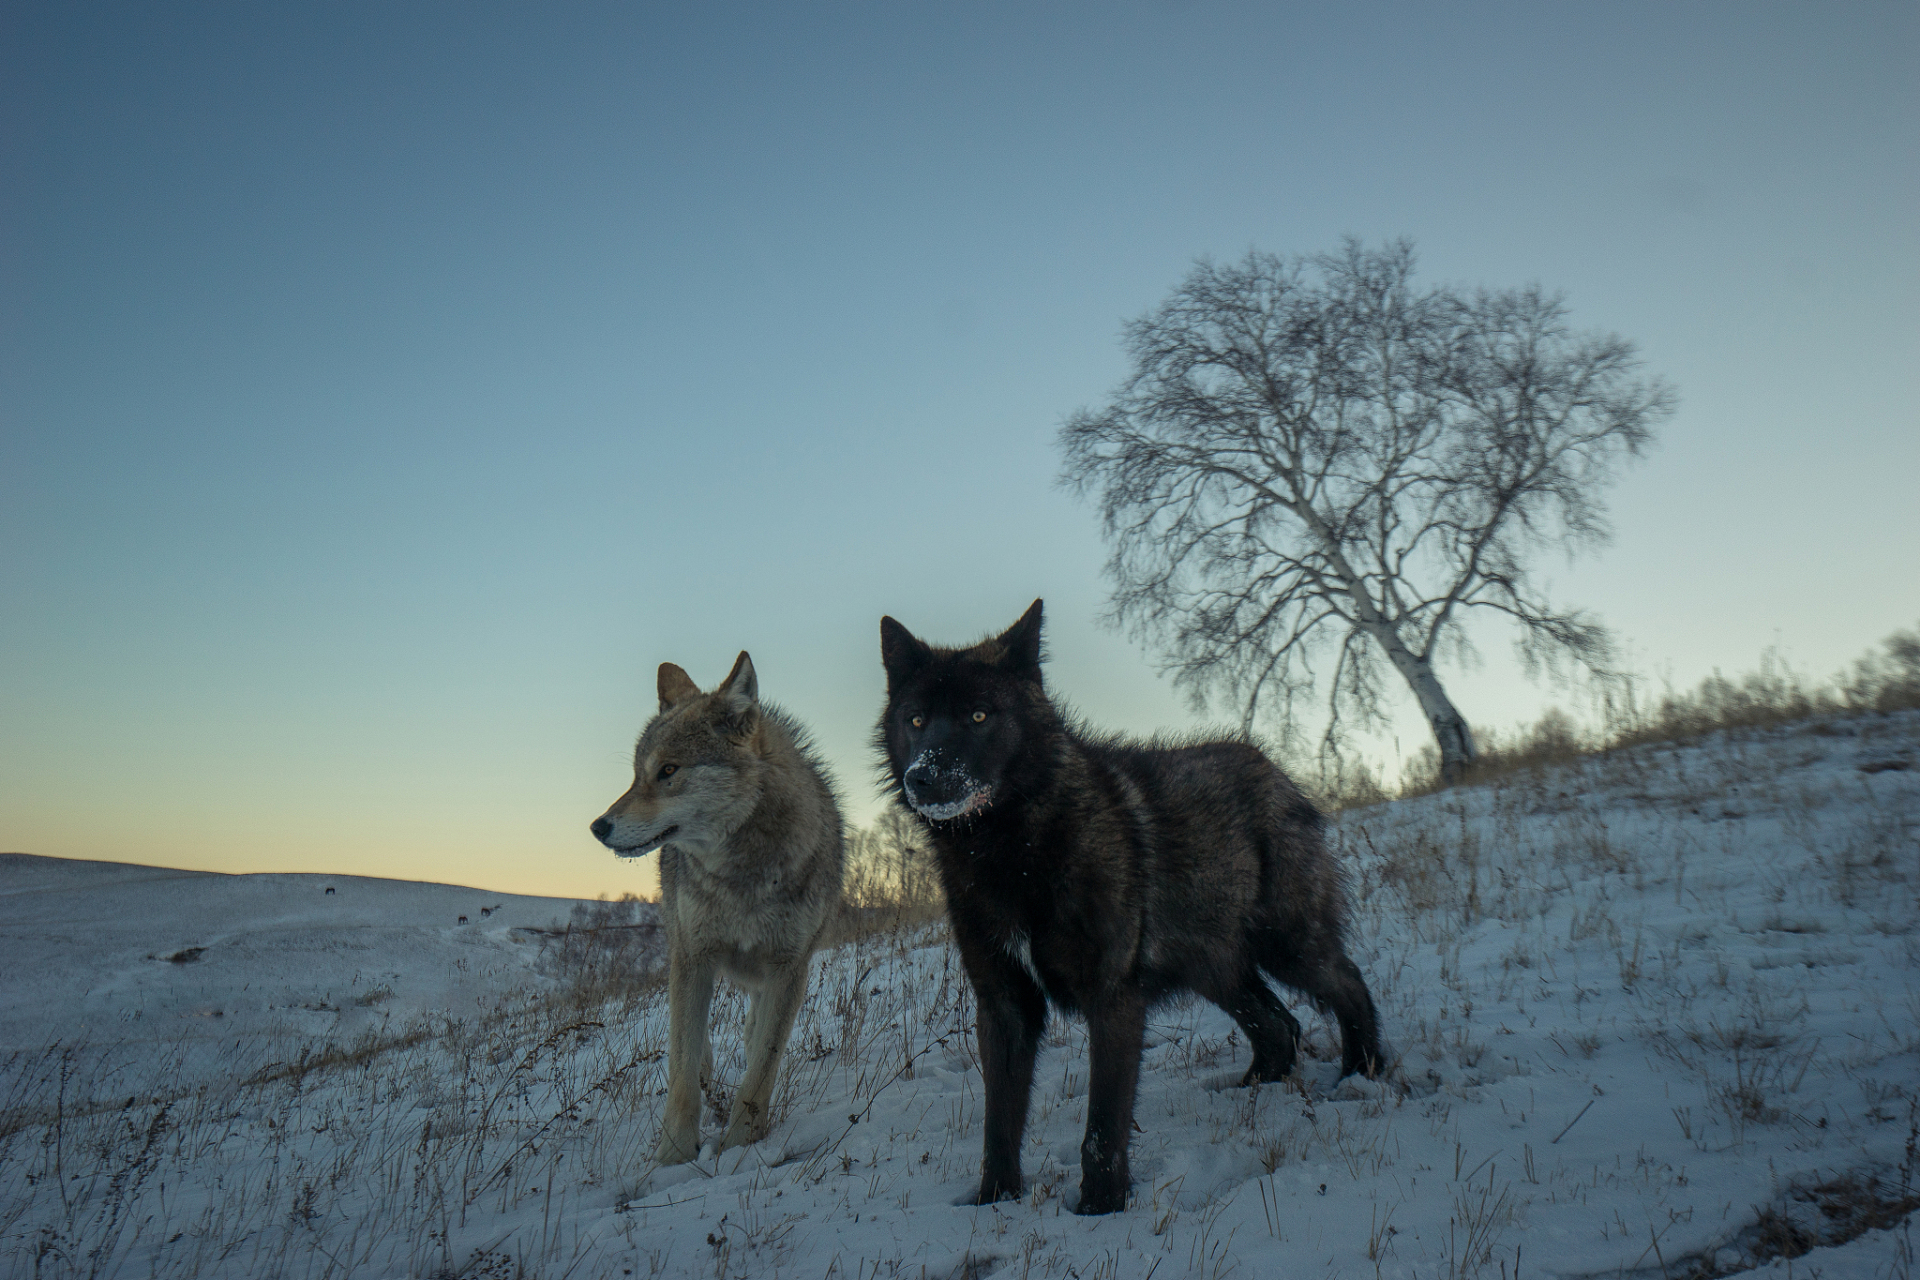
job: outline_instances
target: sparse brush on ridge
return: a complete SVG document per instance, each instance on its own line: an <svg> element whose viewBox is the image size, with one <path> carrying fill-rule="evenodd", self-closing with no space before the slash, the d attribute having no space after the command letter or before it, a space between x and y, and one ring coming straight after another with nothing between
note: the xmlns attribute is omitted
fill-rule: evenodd
<svg viewBox="0 0 1920 1280"><path fill-rule="evenodd" d="M841 908L827 938L827 945L836 946L876 934L944 919L946 906L930 844L912 820L901 810L888 808L870 826L850 833Z"/></svg>
<svg viewBox="0 0 1920 1280"><path fill-rule="evenodd" d="M664 981L665 941L656 906L629 892L616 899L576 903L565 928L541 937L541 966L543 971L568 983L581 1001L595 1001L652 992Z"/></svg>
<svg viewBox="0 0 1920 1280"><path fill-rule="evenodd" d="M541 936L541 971L568 984L571 998L581 1005L612 999L629 999L658 990L665 977L664 933L656 904L629 892L618 898L576 903L565 926ZM872 826L848 833L848 858L841 898L822 944L831 947L943 919L945 904L929 848L903 813L884 811Z"/></svg>
<svg viewBox="0 0 1920 1280"><path fill-rule="evenodd" d="M1690 691L1667 690L1656 699L1641 699L1635 678L1623 676L1602 704L1600 727L1584 726L1558 707L1549 707L1535 723L1507 731L1476 725L1473 732L1480 751L1458 780L1465 785L1484 783L1519 771L1560 765L1575 759L1643 745L1691 742L1717 731L1761 728L1818 718L1883 714L1920 707L1920 627L1896 632L1825 683L1797 674L1772 648L1763 653L1760 668L1731 678L1717 671ZM1347 763L1336 774L1323 774L1318 795L1334 811L1436 792L1444 786L1438 751L1429 744L1410 761L1397 787L1364 764Z"/></svg>
<svg viewBox="0 0 1920 1280"><path fill-rule="evenodd" d="M539 971L564 983L568 999L581 1008L612 1000L630 1002L658 991L665 979L665 941L657 904L628 891L616 899L576 902L566 925L541 935ZM841 897L821 945L830 948L944 919L945 903L929 849L904 814L887 810L869 827L852 830L847 839L848 859Z"/></svg>

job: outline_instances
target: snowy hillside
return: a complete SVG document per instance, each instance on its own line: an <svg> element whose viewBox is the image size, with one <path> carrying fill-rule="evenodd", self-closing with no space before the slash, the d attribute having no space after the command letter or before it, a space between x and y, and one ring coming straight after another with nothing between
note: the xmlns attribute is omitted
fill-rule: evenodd
<svg viewBox="0 0 1920 1280"><path fill-rule="evenodd" d="M574 901L499 894L447 885L313 874L232 875L0 854L0 941L7 959L6 981L0 984L0 1050L37 1050L54 1038L102 1045L126 1041L165 1044L193 1035L278 1046L289 1037L342 1037L434 1010L463 1013L493 1002L503 988L523 984L537 949L533 931L565 926Z"/></svg>
<svg viewBox="0 0 1920 1280"><path fill-rule="evenodd" d="M1287 1085L1237 1088L1249 1054L1228 1017L1202 1002L1162 1008L1151 1021L1127 1211L1096 1220L1072 1216L1087 1076L1083 1025L1056 1019L1036 1076L1023 1202L960 1207L978 1175L981 1101L965 979L938 929L872 938L818 958L765 1144L658 1170L648 1160L664 1084L665 1001L643 986L610 1003L554 987L520 925L549 926L573 904L368 880L215 876L31 859L0 865L0 925L7 942L0 1029L11 1052L0 1085L0 1254L9 1273L46 1275L554 1276L1694 1276L1734 1274L1785 1251L1801 1275L1911 1280L1911 1211L1920 1193L1920 712L1817 722L1679 748L1643 748L1503 782L1345 814L1334 829L1360 889L1356 956L1374 988L1397 1067L1387 1082L1336 1081L1334 1032L1301 1008L1314 1055ZM738 1077L740 999L723 987L715 1042L722 1082Z"/></svg>

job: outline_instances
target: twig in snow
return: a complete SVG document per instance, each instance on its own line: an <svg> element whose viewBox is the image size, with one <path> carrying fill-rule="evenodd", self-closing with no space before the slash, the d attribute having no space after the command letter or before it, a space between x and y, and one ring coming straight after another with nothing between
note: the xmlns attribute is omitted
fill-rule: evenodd
<svg viewBox="0 0 1920 1280"><path fill-rule="evenodd" d="M1594 1103L1591 1098L1587 1103L1550 1143L1555 1144L1584 1116Z"/></svg>

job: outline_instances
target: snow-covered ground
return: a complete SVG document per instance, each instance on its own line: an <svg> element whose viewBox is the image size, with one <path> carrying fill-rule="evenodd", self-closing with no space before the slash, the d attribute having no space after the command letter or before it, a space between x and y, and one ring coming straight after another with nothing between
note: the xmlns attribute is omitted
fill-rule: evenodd
<svg viewBox="0 0 1920 1280"><path fill-rule="evenodd" d="M534 950L528 930L565 926L573 901L499 894L447 885L313 874L226 875L123 864L0 854L0 942L6 958L5 982L0 982L0 1051L39 1049L56 1037L66 1043L175 1042L187 1034L182 1021L200 1020L214 1039L279 1044L290 1036L339 1038L435 1009L464 1012L494 1001L503 985L516 984Z"/></svg>
<svg viewBox="0 0 1920 1280"><path fill-rule="evenodd" d="M1015 1276L1682 1277L1741 1273L1912 1280L1911 1212L1920 1190L1920 713L1815 722L1679 748L1644 748L1490 785L1347 813L1334 826L1359 887L1355 954L1373 987L1397 1066L1387 1082L1336 1081L1337 1033L1302 1007L1313 1055L1286 1085L1237 1088L1248 1054L1229 1018L1202 1001L1162 1008L1152 1020L1133 1147L1135 1196L1123 1214L1074 1217L1087 1075L1083 1025L1056 1019L1036 1079L1022 1202L963 1207L978 1175L981 1101L966 983L938 928L875 937L818 957L764 1144L667 1170L648 1162L664 1084L665 1001L645 986L609 1002L566 987L528 929L564 921L574 903L342 877L219 877L32 858L0 862L0 1041L0 1257L11 1274L131 1276ZM715 1005L720 1077L737 1078L742 1001L729 990Z"/></svg>

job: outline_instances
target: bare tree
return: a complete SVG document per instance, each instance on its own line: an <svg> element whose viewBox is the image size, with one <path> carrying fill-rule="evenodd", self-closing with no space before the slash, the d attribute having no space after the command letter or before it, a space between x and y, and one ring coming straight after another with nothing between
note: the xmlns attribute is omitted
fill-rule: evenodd
<svg viewBox="0 0 1920 1280"><path fill-rule="evenodd" d="M1318 687L1327 712L1319 750L1336 761L1350 725L1382 719L1383 660L1406 681L1436 735L1445 780L1456 780L1475 754L1472 733L1436 675L1436 660L1466 651L1463 616L1478 608L1511 618L1529 669L1568 657L1604 675L1612 652L1607 631L1584 613L1555 608L1529 575L1528 560L1543 547L1594 545L1609 533L1598 494L1622 456L1640 453L1675 402L1668 386L1640 376L1634 345L1615 336L1570 332L1563 299L1534 287L1505 291L1416 288L1410 242L1370 249L1350 239L1340 253L1289 259L1258 253L1225 267L1202 261L1161 305L1125 328L1132 373L1101 409L1076 413L1062 426L1063 483L1097 498L1109 543L1113 618L1162 653L1163 667L1199 704L1218 694L1238 708L1246 728L1265 715L1296 743Z"/></svg>
<svg viewBox="0 0 1920 1280"><path fill-rule="evenodd" d="M926 839L924 829L902 808L890 805L877 816L872 826L850 832L844 896L856 908L896 907L904 909L942 902L938 872L932 847Z"/></svg>

